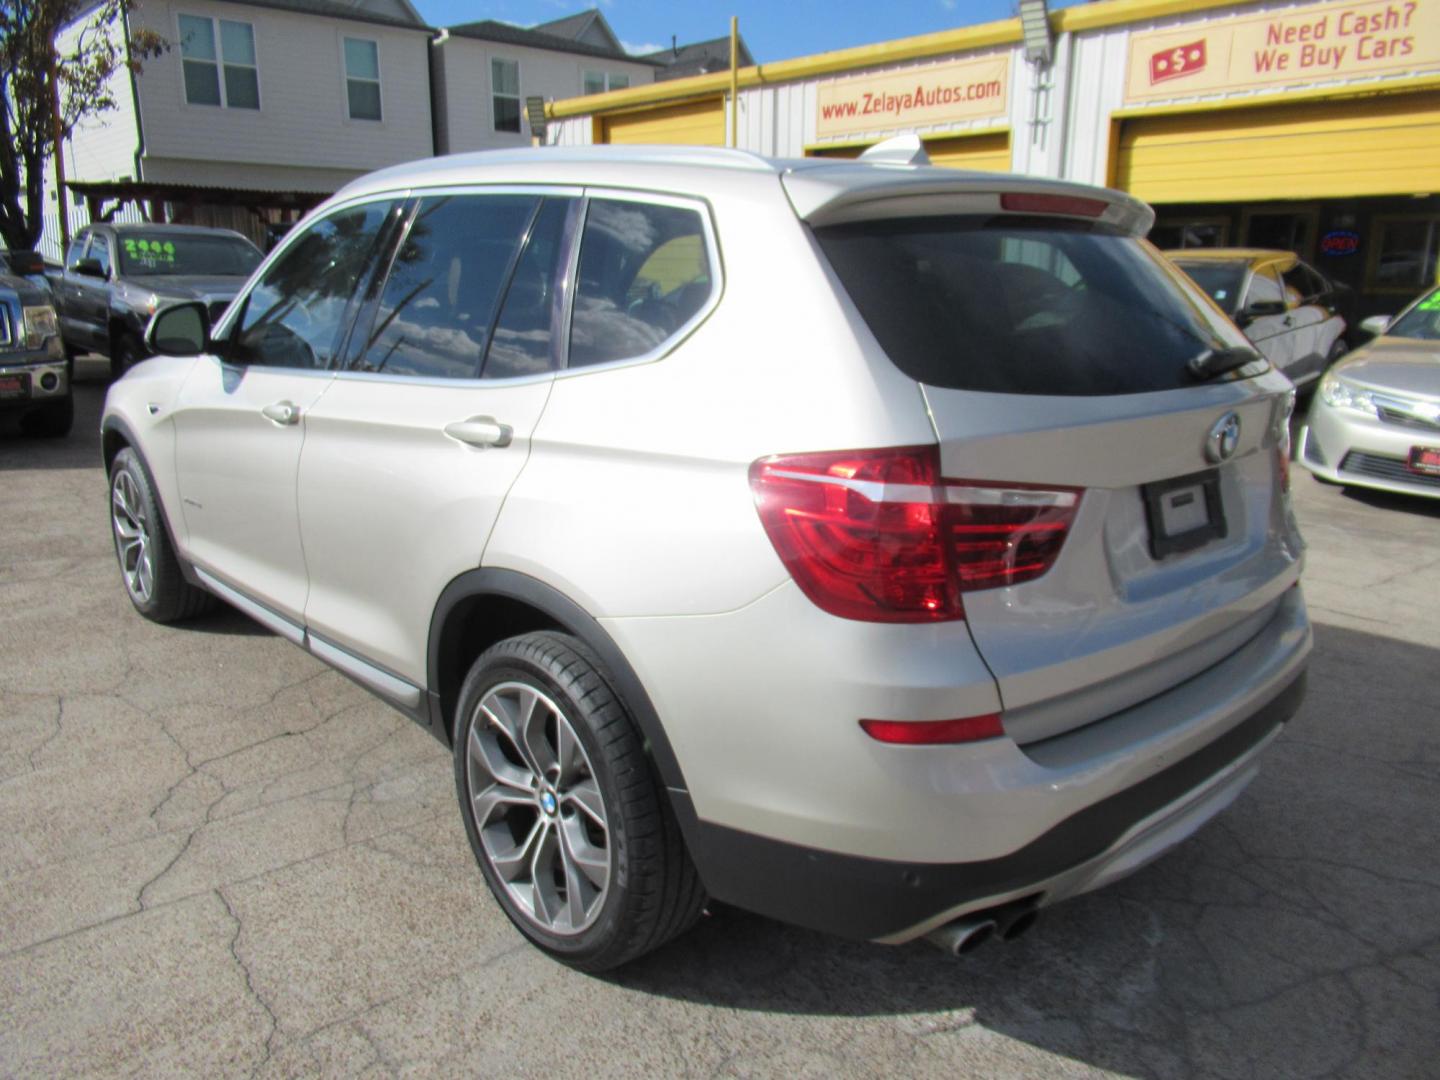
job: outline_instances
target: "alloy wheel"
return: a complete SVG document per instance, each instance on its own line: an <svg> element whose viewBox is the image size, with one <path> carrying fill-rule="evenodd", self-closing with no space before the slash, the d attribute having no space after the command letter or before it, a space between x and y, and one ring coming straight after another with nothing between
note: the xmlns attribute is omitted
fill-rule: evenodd
<svg viewBox="0 0 1440 1080"><path fill-rule="evenodd" d="M118 469L112 483L112 522L116 537L120 564L127 588L134 599L140 603L149 602L153 591L154 577L150 532L143 501L133 476L125 469Z"/></svg>
<svg viewBox="0 0 1440 1080"><path fill-rule="evenodd" d="M469 727L466 774L471 807L485 857L516 907L541 930L564 936L579 934L594 923L603 906L611 875L610 833L604 804L590 759L562 708L532 685L508 681L492 687L481 700Z"/></svg>

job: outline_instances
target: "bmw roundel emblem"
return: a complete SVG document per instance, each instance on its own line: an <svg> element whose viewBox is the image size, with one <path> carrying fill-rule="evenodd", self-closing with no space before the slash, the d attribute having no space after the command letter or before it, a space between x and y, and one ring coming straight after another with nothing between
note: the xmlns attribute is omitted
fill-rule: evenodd
<svg viewBox="0 0 1440 1080"><path fill-rule="evenodd" d="M1234 455L1238 447L1241 429L1240 417L1232 411L1221 417L1211 428L1205 441L1205 455L1208 461L1214 464L1218 464L1228 460Z"/></svg>
<svg viewBox="0 0 1440 1080"><path fill-rule="evenodd" d="M542 793L540 800L543 810L548 814L555 814L557 807L557 801L553 793L547 791Z"/></svg>

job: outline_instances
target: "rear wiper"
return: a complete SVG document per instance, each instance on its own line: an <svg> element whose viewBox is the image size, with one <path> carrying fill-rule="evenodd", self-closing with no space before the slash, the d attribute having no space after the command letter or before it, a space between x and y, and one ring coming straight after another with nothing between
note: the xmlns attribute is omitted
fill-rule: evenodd
<svg viewBox="0 0 1440 1080"><path fill-rule="evenodd" d="M1212 378L1263 359L1260 353L1250 346L1241 345L1217 349L1207 349L1192 357L1187 363L1188 370L1195 378L1203 380Z"/></svg>

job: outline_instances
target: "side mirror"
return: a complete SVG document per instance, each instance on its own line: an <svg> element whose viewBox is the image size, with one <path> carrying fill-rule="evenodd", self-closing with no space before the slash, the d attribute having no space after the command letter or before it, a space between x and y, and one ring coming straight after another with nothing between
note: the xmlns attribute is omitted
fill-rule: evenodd
<svg viewBox="0 0 1440 1080"><path fill-rule="evenodd" d="M1373 315L1362 320L1359 325L1360 332L1373 338L1384 334L1392 320L1392 316L1386 315Z"/></svg>
<svg viewBox="0 0 1440 1080"><path fill-rule="evenodd" d="M159 355L189 357L205 352L209 343L209 317L205 304L199 301L187 301L163 308L152 317L145 334L145 341L150 350Z"/></svg>
<svg viewBox="0 0 1440 1080"><path fill-rule="evenodd" d="M91 258L83 258L76 264L75 272L81 275L103 279L107 279L107 273L98 260Z"/></svg>
<svg viewBox="0 0 1440 1080"><path fill-rule="evenodd" d="M1283 315L1287 310L1284 300L1258 300L1250 303L1237 314L1235 322L1241 327L1245 326L1259 318L1268 316Z"/></svg>

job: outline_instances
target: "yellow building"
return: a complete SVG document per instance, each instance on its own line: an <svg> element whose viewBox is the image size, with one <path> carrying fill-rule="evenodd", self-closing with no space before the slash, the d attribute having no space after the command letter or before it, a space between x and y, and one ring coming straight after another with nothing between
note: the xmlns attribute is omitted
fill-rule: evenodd
<svg viewBox="0 0 1440 1080"><path fill-rule="evenodd" d="M550 104L549 142L560 144L653 142L734 145L772 156L853 155L891 134L918 131L936 164L1060 177L1125 189L1154 204L1158 215L1152 239L1162 247L1242 245L1291 249L1362 295L1359 314L1393 311L1436 278L1440 236L1440 0L1236 4L1225 0L1111 0L1050 13L1049 58L1028 59L1020 18L740 69L732 112L728 71Z"/></svg>

